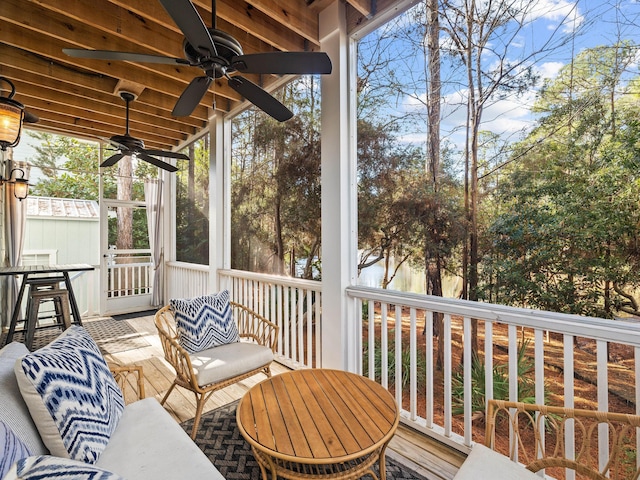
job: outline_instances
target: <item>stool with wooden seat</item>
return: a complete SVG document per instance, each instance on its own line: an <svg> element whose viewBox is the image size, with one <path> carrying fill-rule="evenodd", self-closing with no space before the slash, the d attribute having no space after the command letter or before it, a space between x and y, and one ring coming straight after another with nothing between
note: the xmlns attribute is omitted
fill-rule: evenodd
<svg viewBox="0 0 640 480"><path fill-rule="evenodd" d="M43 288L43 283L37 286L32 285L29 292L27 307L25 331L25 344L27 348L31 349L36 328L38 327L40 307L43 302L51 301L54 305L55 318L56 322L50 327L60 326L65 330L71 325L69 301L69 295L67 289L53 288Z"/></svg>

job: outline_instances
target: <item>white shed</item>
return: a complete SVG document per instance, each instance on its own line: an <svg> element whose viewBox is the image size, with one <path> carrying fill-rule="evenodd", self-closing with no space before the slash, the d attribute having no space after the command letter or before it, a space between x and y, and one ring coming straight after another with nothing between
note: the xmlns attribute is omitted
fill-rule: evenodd
<svg viewBox="0 0 640 480"><path fill-rule="evenodd" d="M26 226L22 259L22 265L45 264L74 264L83 263L95 266L96 270L72 275L73 287L82 315L97 315L99 300L100 235L99 205L98 201L30 196L26 200L27 206Z"/></svg>

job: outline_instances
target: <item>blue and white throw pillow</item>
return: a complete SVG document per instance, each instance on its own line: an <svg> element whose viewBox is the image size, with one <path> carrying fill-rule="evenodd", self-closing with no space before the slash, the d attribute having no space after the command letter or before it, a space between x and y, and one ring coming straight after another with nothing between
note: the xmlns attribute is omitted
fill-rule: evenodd
<svg viewBox="0 0 640 480"><path fill-rule="evenodd" d="M170 304L175 314L178 340L182 347L190 353L196 353L212 347L240 341L237 326L233 318L230 303L229 293L226 289L217 294L202 296L191 299L170 299Z"/></svg>
<svg viewBox="0 0 640 480"><path fill-rule="evenodd" d="M0 421L0 478L3 478L13 464L17 461L31 455L27 447L4 422Z"/></svg>
<svg viewBox="0 0 640 480"><path fill-rule="evenodd" d="M52 456L32 456L18 461L8 472L6 477L2 480L42 480L46 479L69 480L125 480L120 476L115 474L91 465L69 459Z"/></svg>
<svg viewBox="0 0 640 480"><path fill-rule="evenodd" d="M16 361L15 372L20 390L43 441L53 455L93 464L104 450L116 428L124 408L124 400L121 391L109 369L97 345L85 329L79 326L72 326L48 345Z"/></svg>

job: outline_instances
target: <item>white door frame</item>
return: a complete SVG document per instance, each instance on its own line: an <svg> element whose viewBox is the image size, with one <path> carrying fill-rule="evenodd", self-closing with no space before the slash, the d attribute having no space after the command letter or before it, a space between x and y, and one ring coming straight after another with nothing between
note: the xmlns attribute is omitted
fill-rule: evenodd
<svg viewBox="0 0 640 480"><path fill-rule="evenodd" d="M108 239L108 216L109 208L119 207L132 208L147 208L144 201L127 201L102 198L100 202L100 297L100 315L110 315L142 311L151 309L152 298L151 291L152 285L145 289L131 288L131 294L121 294L114 296L110 292L109 280L114 278L108 274L113 270L112 262L114 255L151 254L150 249L138 250L121 250L117 251L109 250ZM130 267L135 270L136 278L146 276L150 266L139 265Z"/></svg>

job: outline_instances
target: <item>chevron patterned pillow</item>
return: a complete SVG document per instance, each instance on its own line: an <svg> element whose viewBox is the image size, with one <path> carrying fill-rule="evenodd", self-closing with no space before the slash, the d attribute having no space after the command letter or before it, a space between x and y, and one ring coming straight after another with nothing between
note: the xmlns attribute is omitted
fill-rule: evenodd
<svg viewBox="0 0 640 480"><path fill-rule="evenodd" d="M226 289L217 294L202 296L191 299L173 299L169 301L175 315L178 338L179 343L190 353L196 353L212 347L240 341L237 326L233 318L229 300L229 293Z"/></svg>
<svg viewBox="0 0 640 480"><path fill-rule="evenodd" d="M86 330L79 326L72 326L48 345L16 361L15 372L20 390L43 441L53 455L93 464L104 450L121 417L124 407L123 396L98 347Z"/></svg>
<svg viewBox="0 0 640 480"><path fill-rule="evenodd" d="M46 479L67 480L124 480L122 477L97 467L73 460L52 456L32 456L17 461L2 480L41 480Z"/></svg>

